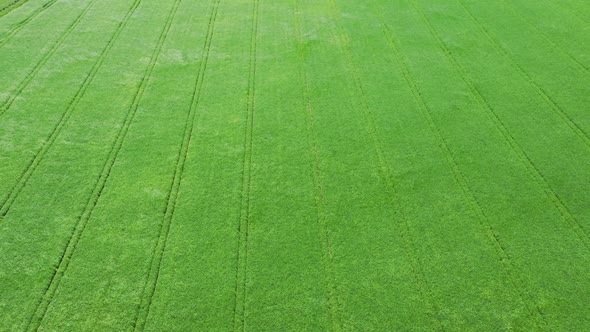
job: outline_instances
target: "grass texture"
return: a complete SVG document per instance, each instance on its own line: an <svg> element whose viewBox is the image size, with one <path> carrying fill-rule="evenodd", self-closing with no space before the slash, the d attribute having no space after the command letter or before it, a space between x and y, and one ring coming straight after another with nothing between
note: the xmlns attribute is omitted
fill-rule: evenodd
<svg viewBox="0 0 590 332"><path fill-rule="evenodd" d="M17 8L27 1L28 0L0 0L0 17L1 17L7 14L11 11Z"/></svg>
<svg viewBox="0 0 590 332"><path fill-rule="evenodd" d="M446 1L424 0L232 0L30 0L16 3L0 1L0 16L0 203L0 330L5 331L352 331L501 331L582 331L590 329L590 71L590 4L580 0L458 0Z"/></svg>

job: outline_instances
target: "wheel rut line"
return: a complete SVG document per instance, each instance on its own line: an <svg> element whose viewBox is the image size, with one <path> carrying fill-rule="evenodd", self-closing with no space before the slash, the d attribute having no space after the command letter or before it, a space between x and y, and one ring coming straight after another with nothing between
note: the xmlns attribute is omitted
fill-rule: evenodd
<svg viewBox="0 0 590 332"><path fill-rule="evenodd" d="M1 8L0 9L0 15L3 12L16 4L22 0L15 0L13 1Z"/></svg>
<svg viewBox="0 0 590 332"><path fill-rule="evenodd" d="M546 325L544 316L537 305L531 298L520 275L516 272L510 256L500 241L498 236L489 222L489 218L484 211L479 202L471 190L464 175L457 164L453 155L447 143L435 122L432 116L431 112L410 72L409 68L404 58L401 54L393 38L393 31L388 25L384 24L384 31L388 44L396 56L394 58L398 67L411 90L421 115L426 121L431 132L439 144L455 180L461 189L463 196L466 198L471 210L477 215L478 222L489 242L488 243L495 253L503 271L531 317L539 329L543 329L541 325ZM414 5L414 9L420 13ZM383 17L380 22L384 22Z"/></svg>
<svg viewBox="0 0 590 332"><path fill-rule="evenodd" d="M366 122L365 129L370 138L378 165L377 166L385 183L385 188L389 197L392 202L399 202L391 170L385 159L374 117L367 101L367 96L356 66L353 55L350 50L349 39L343 27L337 22L341 22L339 11L335 0L327 0L331 3L332 15L335 20L334 26L339 30L337 38L340 40L341 47L347 63L348 68L352 75L351 80L359 97L361 113ZM400 229L400 235L404 248L404 252L412 268L412 273L414 281L422 301L439 330L446 330L438 315L440 313L440 309L433 299L432 291L426 276L422 270L421 264L415 256L415 244L412 237L407 217L401 207L398 207L397 212L402 222Z"/></svg>
<svg viewBox="0 0 590 332"><path fill-rule="evenodd" d="M473 202L480 214L487 222L487 226L495 244L499 250L499 258L504 263L503 256L511 269L505 271L512 272L513 284L516 285L516 290L522 292L521 297L524 302L527 298L531 303L523 302L528 306L532 306L535 310L528 309L531 313L537 311L534 317L538 317L542 320L540 322L535 319L535 323L541 328L541 322L545 327L547 323L544 315L536 303L531 296L520 274L516 272L510 256L505 249L498 236L489 223L489 218L486 214L485 211L468 185L467 179L462 173L454 158L435 123L431 117L432 124L434 125L443 142L448 154L452 159L455 168L460 176L462 189L469 193L465 196L471 197ZM420 15L430 32L433 36L443 48L443 52L450 62L455 65L455 68L469 88L471 88L465 75L462 71L462 67L456 62L454 58L448 58L447 49L445 52L444 44L436 31L422 10L418 6L415 0L413 0L412 4L417 13ZM498 120L498 123L494 122L503 135L506 134L512 137L503 125L499 119L490 107L488 115L492 116L492 120ZM516 149L512 142L517 146L516 142L508 140L506 136L503 138L508 141L512 149ZM474 96L484 98L479 94L479 90L471 91ZM428 112L431 118L430 111L421 95L423 105ZM512 150L520 157L516 150ZM481 102L479 99L478 102L482 106ZM506 132L499 129L503 128ZM521 162L525 162L521 158ZM532 168L535 166L531 164ZM523 154L525 153L520 150Z"/></svg>
<svg viewBox="0 0 590 332"><path fill-rule="evenodd" d="M17 5L22 2L24 1L22 0L15 0L1 8L0 9L0 14L1 16L3 12ZM23 0L25 1L27 0Z"/></svg>
<svg viewBox="0 0 590 332"><path fill-rule="evenodd" d="M569 52L562 47L551 39L546 33L541 30L527 18L522 12L522 11L515 7L511 1L506 1L502 1L507 4L510 9L515 15L519 17L537 32L546 41L550 44L555 48L575 62L578 66L579 71L586 74L590 74L590 69L585 65L578 60Z"/></svg>
<svg viewBox="0 0 590 332"><path fill-rule="evenodd" d="M124 120L115 138L107 159L103 165L99 178L96 181L95 186L77 223L74 228L47 287L32 316L27 327L27 331L37 331L42 322L65 273L66 273L79 241L87 225L107 183L114 165L138 108L144 92L150 79L169 29L169 20L172 18L169 16L165 26L161 32L158 42L154 49L149 63L140 82ZM134 11L142 0L136 0L132 8Z"/></svg>
<svg viewBox="0 0 590 332"><path fill-rule="evenodd" d="M523 78L536 92L550 108L560 116L560 117L584 143L590 148L590 138L586 131L582 128L547 94L545 90L536 83L532 78L506 51L497 41L485 27L472 13L465 5L462 0L457 0L458 4L463 8L473 22L478 26L480 30L486 37L490 43L519 73Z"/></svg>
<svg viewBox="0 0 590 332"><path fill-rule="evenodd" d="M308 143L310 147L311 166L313 175L314 189L314 198L317 214L317 221L319 228L319 239L320 249L322 253L322 265L327 274L327 279L329 314L332 331L337 331L342 330L342 324L337 316L339 311L342 311L336 286L335 273L335 267L333 261L333 251L331 243L325 215L325 206L326 206L320 159L319 155L316 130L314 122L313 107L311 99L311 89L309 79L305 65L305 55L299 50L301 65L301 75L304 81L304 86L303 96L307 112L307 129ZM301 15L298 0L294 0L294 9L295 25L297 41L297 47L303 45Z"/></svg>
<svg viewBox="0 0 590 332"><path fill-rule="evenodd" d="M147 324L154 295L157 288L163 259L171 226L178 201L186 162L188 158L189 150L192 142L193 128L198 119L197 111L210 52L219 5L221 0L213 0L211 4L211 12L209 19L206 36L203 47L202 53L205 56L199 66L191 99L191 103L185 124L181 145L178 154L174 172L168 193L165 206L163 220L161 224L156 244L153 250L149 271L143 288L142 295L138 309L136 313L133 326L135 331L143 331ZM182 0L177 0L178 6Z"/></svg>
<svg viewBox="0 0 590 332"><path fill-rule="evenodd" d="M254 120L255 110L255 95L257 44L260 0L254 0L253 5L250 47L250 61L249 70L246 118L246 125L244 133L244 152L243 157L242 180L241 208L240 210L238 230L238 247L236 267L236 280L234 304L234 314L233 323L235 331L245 331L246 326L247 271L250 217L251 209L250 202L251 196L253 139Z"/></svg>
<svg viewBox="0 0 590 332"><path fill-rule="evenodd" d="M478 215L477 219L488 239L490 245L497 256L503 270L531 316L534 318L534 314L526 300L527 297L522 292L513 274L510 259L500 242L492 227L483 221L488 220L479 203L465 182L464 176L458 167L450 150L440 131L436 125L424 100L415 82L411 77L411 74L396 45L391 36L392 30L384 23L384 31L388 44L396 56L396 62L398 67L411 90L421 115L426 121L431 132L438 142L455 179L472 210Z"/></svg>
<svg viewBox="0 0 590 332"><path fill-rule="evenodd" d="M16 182L5 196L0 203L0 223L8 213L12 205L31 177L40 163L59 135L82 98L98 72L120 34L126 26L128 21L135 11L141 0L135 0L132 4L124 18L119 23L116 30L102 51L99 57L80 86L78 90L66 107L59 120L45 140L19 176Z"/></svg>
<svg viewBox="0 0 590 332"><path fill-rule="evenodd" d="M512 151L518 156L520 161L526 168L529 173L551 202L559 213L566 224L587 249L590 249L590 238L583 228L565 204L553 189L543 174L537 167L525 151L517 142L511 133L504 124L500 117L494 110L487 100L480 92L470 78L468 73L453 55L432 25L428 23L431 33L437 41L442 52L450 63L454 66L457 72L463 81L467 86L477 102L486 112L488 117L492 120L504 139L510 146ZM423 18L428 19L422 14Z"/></svg>
<svg viewBox="0 0 590 332"><path fill-rule="evenodd" d="M31 82L43 67L52 57L55 53L63 44L70 35L77 27L96 2L98 0L91 0L83 10L61 35L51 48L37 63L34 67L23 79L17 86L16 88L2 104L0 107L0 118L8 111L14 102Z"/></svg>
<svg viewBox="0 0 590 332"><path fill-rule="evenodd" d="M4 35L0 37L0 49L4 45L17 33L25 26L40 14L53 5L58 0L51 0L46 3L40 7L35 10L32 14L23 20L17 23L13 24L10 31L5 33Z"/></svg>

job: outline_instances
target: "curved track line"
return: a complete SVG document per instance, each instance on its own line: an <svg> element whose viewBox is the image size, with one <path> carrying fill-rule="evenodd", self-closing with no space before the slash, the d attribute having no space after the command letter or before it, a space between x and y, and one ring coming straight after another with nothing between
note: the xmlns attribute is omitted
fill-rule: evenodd
<svg viewBox="0 0 590 332"><path fill-rule="evenodd" d="M120 34L135 11L141 0L135 0L126 15L118 25L116 30L102 51L99 57L82 83L82 84L66 108L60 119L51 132L43 144L29 162L23 171L19 176L17 181L0 203L0 222L6 216L14 202L40 163L59 135L91 83L96 75Z"/></svg>
<svg viewBox="0 0 590 332"><path fill-rule="evenodd" d="M336 286L335 275L335 269L333 261L333 253L329 231L326 220L325 207L326 205L318 147L316 131L314 122L313 107L311 99L311 89L310 82L305 65L305 56L303 52L299 51L301 62L301 74L304 82L303 97L306 109L308 143L310 146L310 154L313 177L314 189L314 197L317 214L317 221L319 229L319 242L322 254L322 264L327 276L326 280L328 292L329 317L333 331L337 331L342 330L342 324L339 317L340 308ZM295 28L297 35L297 49L303 45L302 20L298 1L294 0L294 6Z"/></svg>
<svg viewBox="0 0 590 332"><path fill-rule="evenodd" d="M96 0L91 0L85 8L68 27L61 36L54 44L50 50L43 56L35 66L24 78L16 88L0 106L0 117L8 111L14 102L22 92L26 88L41 69L61 46L82 20L96 2Z"/></svg>
<svg viewBox="0 0 590 332"><path fill-rule="evenodd" d="M437 141L453 174L455 181L459 186L464 196L467 200L471 210L477 214L477 219L484 233L487 237L490 245L502 267L503 271L510 281L513 287L530 314L536 322L535 314L527 300L528 296L522 292L522 286L523 282L514 270L509 256L500 242L492 227L489 224L489 220L469 187L465 178L458 166L448 145L433 118L431 112L424 99L415 81L412 76L406 61L400 53L398 48L392 36L392 31L388 26L384 24L384 30L388 43L394 54L395 61L407 84L410 88L421 115L428 124L429 129Z"/></svg>
<svg viewBox="0 0 590 332"><path fill-rule="evenodd" d="M352 82L356 90L356 93L360 100L362 115L365 119L365 129L370 137L378 164L378 168L386 185L385 188L388 195L392 202L398 201L395 185L390 167L385 160L384 154L376 127L374 118L367 101L367 97L350 49L349 41L342 25L336 24L336 27L341 31L338 37L347 62L352 75ZM415 255L415 246L414 241L411 237L411 233L408 220L403 210L399 207L398 211L403 224L400 230L405 254L412 268L412 272L416 286L419 292L424 305L427 307L431 317L437 323L437 327L441 330L445 329L438 315L440 309L433 299L432 290L419 262ZM329 0L332 5L332 14L336 21L341 21L335 0Z"/></svg>
<svg viewBox="0 0 590 332"><path fill-rule="evenodd" d="M475 196L468 185L465 177L459 167L447 143L432 116L432 113L412 76L404 56L400 52L398 47L393 37L393 31L385 23L383 26L385 35L389 46L395 56L393 57L397 65L412 93L421 115L426 121L431 132L437 141L453 174L455 181L459 186L471 209L477 215L477 219L483 232L486 236L489 244L495 253L504 273L507 277L537 326L540 328L541 324L546 324L542 313L539 308L530 297L529 293L525 291L524 283L514 268L510 257L490 224L489 219ZM382 16L380 20L383 24L384 20ZM414 10L418 11L415 6Z"/></svg>
<svg viewBox="0 0 590 332"><path fill-rule="evenodd" d="M506 127L498 115L477 88L470 78L467 72L453 55L434 27L431 24L422 11L419 11L427 24L431 33L437 41L442 52L450 63L454 66L457 72L467 86L479 105L485 110L488 116L494 123L496 127L510 146L512 150L519 158L521 162L562 216L563 221L569 226L578 239L585 245L587 249L590 249L590 238L582 226L569 209L553 189L542 173L533 162L522 147L520 146Z"/></svg>
<svg viewBox="0 0 590 332"><path fill-rule="evenodd" d="M586 131L582 128L547 94L545 90L538 85L532 78L506 51L483 25L464 4L462 0L456 0L475 24L479 27L488 40L511 65L517 70L530 86L534 88L538 95L541 96L545 103L549 105L551 109L557 113L560 117L576 134L589 148L590 146L590 138Z"/></svg>
<svg viewBox="0 0 590 332"><path fill-rule="evenodd" d="M3 12L13 7L16 7L12 9L14 9L18 8L18 7L26 2L26 0L14 0L14 1L8 4L2 8L0 8L0 17L4 15Z"/></svg>
<svg viewBox="0 0 590 332"><path fill-rule="evenodd" d="M42 6L37 9L29 16L20 22L17 23L12 26L10 31L5 33L4 35L0 37L0 48L5 44L17 33L25 26L31 21L44 11L53 5L57 0L50 0Z"/></svg>
<svg viewBox="0 0 590 332"><path fill-rule="evenodd" d="M233 323L235 331L245 331L246 327L246 321L247 273L248 243L249 237L250 215L251 210L250 203L250 196L252 177L252 155L255 100L256 59L257 53L257 41L259 14L259 0L254 0L253 6L250 47L250 54L249 75L247 93L246 124L244 134L244 147L242 177L241 210L240 210L238 232L238 250L236 262L236 279L234 305L234 312Z"/></svg>
<svg viewBox="0 0 590 332"><path fill-rule="evenodd" d="M168 34L172 17L169 13L165 26L160 34L158 42L153 52L149 63L141 80L130 107L112 146L109 155L102 168L101 173L86 204L85 208L77 222L47 287L28 325L27 330L32 331L36 331L44 318L55 293L60 284L62 278L67 271L70 262L78 243L91 216L100 199L112 170L138 108L157 61L159 57L162 46ZM134 12L141 0L136 0L132 8Z"/></svg>
<svg viewBox="0 0 590 332"><path fill-rule="evenodd" d="M153 251L147 278L143 288L142 295L140 302L134 321L134 331L143 331L147 323L153 298L158 284L162 262L164 256L169 233L177 204L185 166L191 144L194 125L198 121L197 110L199 104L205 73L207 67L217 14L220 0L216 0L212 5L205 41L203 47L202 53L205 56L200 64L195 82L190 108L188 112L181 144L176 163L175 169L166 202L166 206L157 241Z"/></svg>

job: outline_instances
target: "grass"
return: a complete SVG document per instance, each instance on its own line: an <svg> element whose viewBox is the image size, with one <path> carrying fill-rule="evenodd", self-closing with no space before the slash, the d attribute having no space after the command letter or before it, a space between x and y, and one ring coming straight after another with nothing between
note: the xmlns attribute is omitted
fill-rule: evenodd
<svg viewBox="0 0 590 332"><path fill-rule="evenodd" d="M29 0L0 15L0 184L0 331L116 330L359 330L582 331L590 328L590 278L590 118L586 109L590 101L590 46L587 41L590 5L578 0L453 1L247 0L166 0L155 2L136 0Z"/></svg>
<svg viewBox="0 0 590 332"><path fill-rule="evenodd" d="M0 1L0 17L1 17L7 14L11 11L22 5L26 0L4 0Z"/></svg>

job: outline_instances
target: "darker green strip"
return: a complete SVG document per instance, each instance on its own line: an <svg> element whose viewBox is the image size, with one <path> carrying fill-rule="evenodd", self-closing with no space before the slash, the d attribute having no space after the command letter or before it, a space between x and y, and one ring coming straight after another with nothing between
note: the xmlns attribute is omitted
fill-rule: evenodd
<svg viewBox="0 0 590 332"><path fill-rule="evenodd" d="M5 15L9 13L11 11L17 8L26 2L28 0L15 0L11 1L9 0L7 1L0 1L0 17Z"/></svg>

